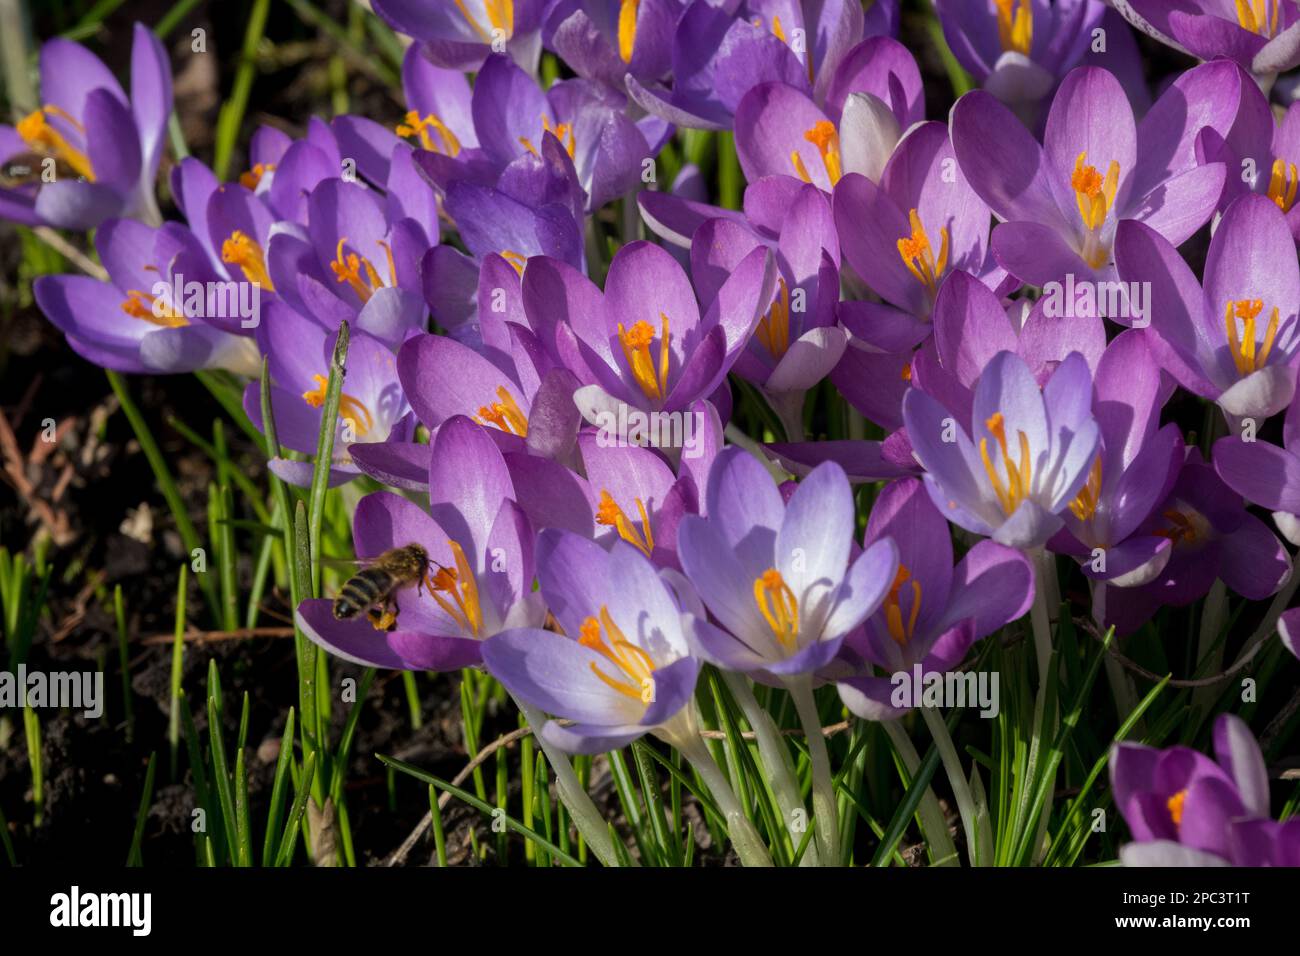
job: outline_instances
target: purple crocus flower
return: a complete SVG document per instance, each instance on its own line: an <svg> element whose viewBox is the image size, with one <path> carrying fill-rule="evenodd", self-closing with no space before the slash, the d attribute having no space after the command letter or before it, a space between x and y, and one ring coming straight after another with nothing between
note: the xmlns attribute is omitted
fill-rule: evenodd
<svg viewBox="0 0 1300 956"><path fill-rule="evenodd" d="M1300 62L1300 13L1293 0L1243 0L1239 2L1224 0L1123 0L1114 5L1135 27L1167 45L1205 60L1227 56L1258 77L1265 85L1270 84L1277 73L1291 69Z"/></svg>
<svg viewBox="0 0 1300 956"><path fill-rule="evenodd" d="M1167 538L1172 544L1163 570L1151 583L1109 590L1106 602L1106 626L1113 624L1121 636L1137 630L1163 606L1184 607L1205 595L1218 578L1230 589L1254 602L1275 594L1291 574L1292 561L1285 547L1262 520L1250 514L1195 448L1190 446L1172 491L1135 534Z"/></svg>
<svg viewBox="0 0 1300 956"><path fill-rule="evenodd" d="M731 13L735 5L693 0L678 19L672 47L672 88L644 85L633 74L624 78L629 94L644 110L680 127L708 129L727 129L744 125L734 118L741 100L750 90L762 83L777 82L814 96L817 103L838 95L836 113L843 104L846 93L834 93L847 62L852 59L848 48L863 37L890 30L896 22L896 0L878 0L864 20L860 6L851 0L841 0L807 5L786 0L753 0L745 5L748 18ZM811 8L812 18L805 18L805 5Z"/></svg>
<svg viewBox="0 0 1300 956"><path fill-rule="evenodd" d="M750 183L768 175L793 175L830 192L847 173L858 173L876 180L902 132L925 117L920 73L908 49L888 37L874 37L863 42L845 57L822 105L798 87L781 81L758 84L737 104L735 120L737 156Z"/></svg>
<svg viewBox="0 0 1300 956"><path fill-rule="evenodd" d="M702 302L710 305L732 272L754 249L764 245L774 251L779 275L774 298L734 367L735 373L758 386L790 429L801 430L801 412L804 395L834 368L844 351L846 337L835 321L835 308L839 298L839 243L827 198L817 187L786 177L794 192L776 242L769 242L760 230L730 218L711 219L695 232L691 248L692 277Z"/></svg>
<svg viewBox="0 0 1300 956"><path fill-rule="evenodd" d="M989 92L1011 107L1031 107L1050 93L1058 80L1081 61L1093 39L1092 32L1100 22L1106 7L1098 0L936 0L935 6L949 47L962 66Z"/></svg>
<svg viewBox="0 0 1300 956"><path fill-rule="evenodd" d="M105 65L83 46L60 37L45 43L40 53L41 105L12 126L0 125L0 161L8 165L20 163L31 168L27 185L0 188L0 217L26 224L81 230L93 228L111 217L133 217L154 225L160 222L153 186L165 142L166 127L172 106L172 76L165 49L148 28L138 23L134 25L131 64L131 99Z"/></svg>
<svg viewBox="0 0 1300 956"><path fill-rule="evenodd" d="M547 528L538 538L537 555L541 593L562 633L532 627L511 629L489 638L483 646L483 658L489 672L523 703L558 717L574 720L570 726L549 720L539 731L547 742L568 753L597 754L623 747L647 733L695 737L692 697L700 666L687 640L691 617L670 585L636 547L617 541L609 552L596 543L567 531Z"/></svg>
<svg viewBox="0 0 1300 956"><path fill-rule="evenodd" d="M1064 523L1059 516L1083 487L1096 452L1100 432L1091 412L1092 380L1084 357L1075 352L1066 357L1040 388L1026 362L1015 353L1002 351L990 360L976 387L969 418L960 418L924 391L913 387L904 398L903 413L910 441L926 472L926 486L943 515L960 526L1011 547L1026 549L1041 547Z"/></svg>
<svg viewBox="0 0 1300 956"><path fill-rule="evenodd" d="M420 42L425 56L436 65L454 70L475 70L490 53L508 53L517 63L530 70L535 70L541 47L541 26L547 5L545 0L374 0L374 11L395 30Z"/></svg>
<svg viewBox="0 0 1300 956"><path fill-rule="evenodd" d="M1276 122L1267 97L1254 84L1242 85L1242 98L1237 118L1226 137L1207 127L1200 135L1197 147L1207 160L1223 161L1227 169L1241 172L1227 177L1220 207L1225 210L1239 196L1253 192L1268 196L1285 215L1294 237L1300 237L1300 207L1296 202L1300 178L1300 106L1292 103L1280 124Z"/></svg>
<svg viewBox="0 0 1300 956"><path fill-rule="evenodd" d="M917 479L906 479L888 484L873 505L863 542L866 549L883 540L895 541L899 552L899 567L881 606L847 638L838 663L852 666L854 675L838 679L839 694L847 707L863 719L886 720L900 717L907 711L890 702L894 686L889 676L874 677L869 664L883 669L887 676L900 673L944 673L959 665L973 643L1027 613L1034 597L1034 574L1024 554L991 541L979 541L954 567L949 527Z"/></svg>
<svg viewBox="0 0 1300 956"><path fill-rule="evenodd" d="M654 83L666 75L671 64L672 44L677 20L685 6L683 0L556 0L549 8L543 30L545 42L581 77L602 83L620 92L624 90L624 77L630 75L647 84Z"/></svg>
<svg viewBox="0 0 1300 956"><path fill-rule="evenodd" d="M880 175L878 184L863 176L848 174L834 190L834 209L846 259L857 274L885 303L845 302L839 309L840 318L853 336L876 351L899 352L913 348L929 336L931 316L939 290L948 273L960 270L979 276L993 289L1006 277L988 255L990 210L974 192L956 162L945 124L930 122L913 127L901 141Z"/></svg>
<svg viewBox="0 0 1300 956"><path fill-rule="evenodd" d="M533 590L533 527L515 500L509 474L500 452L480 427L462 416L446 424L435 437L430 466L428 509L389 491L363 497L354 515L354 544L359 560L374 559L388 549L417 544L425 549L432 565L423 579L397 591L393 617L335 619L329 599L308 599L300 604L296 618L305 635L335 655L369 666L408 670L451 670L479 663L484 639L509 628L540 626L545 617L545 607Z"/></svg>
<svg viewBox="0 0 1300 956"><path fill-rule="evenodd" d="M1093 413L1100 429L1100 444L1084 485L1062 516L1067 527L1051 541L1051 549L1077 557L1086 576L1123 587L1149 582L1163 569L1173 548L1172 538L1138 533L1172 489L1184 460L1184 441L1176 424L1158 425L1165 394L1160 372L1147 347L1145 330L1129 329L1119 335L1099 359L1094 379Z"/></svg>
<svg viewBox="0 0 1300 956"><path fill-rule="evenodd" d="M658 150L670 129L657 118L637 124L627 114L625 96L584 79L563 80L546 90L506 56L490 56L479 71L472 97L472 112L479 149L453 157L442 151L424 159L436 182L449 182L456 178L482 180L488 169L501 170L523 156L539 157L544 136L549 133L560 142L572 162L585 197L585 209L590 212L628 191L640 183L644 161Z"/></svg>
<svg viewBox="0 0 1300 956"><path fill-rule="evenodd" d="M1264 419L1286 408L1295 393L1300 341L1297 319L1300 312L1300 268L1296 261L1294 240L1282 212L1267 198L1251 194L1237 199L1224 215L1210 243L1202 285L1171 243L1140 222L1123 222L1117 234L1117 262L1124 282L1150 282L1150 301L1160 304L1153 310L1151 343L1161 364L1189 391L1216 402L1230 420Z"/></svg>
<svg viewBox="0 0 1300 956"><path fill-rule="evenodd" d="M952 109L952 140L958 162L975 191L1003 222L994 229L990 247L995 258L1009 272L1027 284L1043 286L1070 276L1089 281L1113 280L1112 249L1118 222L1135 218L1178 246L1210 218L1222 192L1225 171L1221 163L1197 164L1195 143L1198 132L1207 126L1226 132L1236 114L1239 85L1250 80L1232 63L1220 62L1197 67L1180 76L1138 124L1119 82L1104 69L1080 66L1069 74L1058 89L1048 115L1042 147L1006 107L984 90L964 95Z"/></svg>
<svg viewBox="0 0 1300 956"><path fill-rule="evenodd" d="M648 242L638 241L622 247L611 262L603 295L590 281L570 267L549 258L532 259L524 273L523 301L530 325L559 363L572 370L584 385L573 396L585 418L593 424L619 420L630 408L645 412L680 412L719 389L772 299L777 269L769 252L756 248L738 265L701 317L695 293L680 265L668 252Z"/></svg>
<svg viewBox="0 0 1300 956"><path fill-rule="evenodd" d="M573 373L552 363L542 350L531 330L519 323L494 321L492 312L486 315L487 327L501 325L505 349L486 347L482 354L448 336L423 334L410 338L398 354L397 372L420 420L432 430L454 415L466 415L491 428L503 450L530 452L562 460L572 451L580 420L572 397L579 384ZM484 270L495 268L505 283L513 277L517 293L518 278L506 261L494 256L485 261Z"/></svg>
<svg viewBox="0 0 1300 956"><path fill-rule="evenodd" d="M1215 721L1213 732L1215 761L1183 745L1162 749L1126 742L1118 742L1110 757L1110 779L1115 802L1136 841L1121 848L1121 859L1126 866L1300 866L1300 819L1279 824L1269 819L1268 775L1260 749L1248 726L1234 714L1221 714Z"/></svg>
<svg viewBox="0 0 1300 956"><path fill-rule="evenodd" d="M1226 485L1250 502L1273 511L1274 524L1288 542L1300 546L1300 400L1292 400L1283 422L1281 447L1268 442L1246 439L1238 435L1230 435L1216 442L1213 449L1213 462L1217 473Z"/></svg>
<svg viewBox="0 0 1300 956"><path fill-rule="evenodd" d="M854 500L844 471L832 462L816 467L785 502L767 469L745 449L726 448L714 463L707 490L707 517L685 516L678 530L678 547L684 571L720 627L695 619L690 637L701 656L725 669L744 672L773 683L821 669L836 656L845 636L879 606L898 570L898 548L889 538L874 543L851 561Z"/></svg>
<svg viewBox="0 0 1300 956"><path fill-rule="evenodd" d="M380 195L358 183L330 177L318 183L308 196L306 237L288 229L271 235L268 251L268 271L278 294L304 315L315 317L325 328L334 329L343 321L395 348L425 324L426 308L421 292L420 262L429 244L424 229L415 219L403 218L391 223Z"/></svg>
<svg viewBox="0 0 1300 956"><path fill-rule="evenodd" d="M207 294L187 297L183 283L208 283L218 279L198 239L180 223L169 223L157 228L129 219L107 220L95 234L96 250L108 273L108 282L81 275L40 276L32 285L37 304L54 325L64 332L72 349L95 364L121 372L183 372L219 366L243 375L257 374L258 354L240 315L219 316L209 306ZM240 302L238 291L223 300L227 306Z"/></svg>
<svg viewBox="0 0 1300 956"><path fill-rule="evenodd" d="M331 332L279 301L266 306L267 316L256 332L259 346L268 359L271 379L271 404L279 442L285 448L312 456L318 445L329 370L339 332ZM399 383L395 358L385 344L361 331L351 332L338 414L335 455L330 471L331 483L350 480L361 474L347 450L351 444L408 440L414 427L406 397ZM313 462L273 459L269 466L282 480L304 487L312 482ZM260 381L252 381L244 392L244 408L255 425L262 429Z"/></svg>

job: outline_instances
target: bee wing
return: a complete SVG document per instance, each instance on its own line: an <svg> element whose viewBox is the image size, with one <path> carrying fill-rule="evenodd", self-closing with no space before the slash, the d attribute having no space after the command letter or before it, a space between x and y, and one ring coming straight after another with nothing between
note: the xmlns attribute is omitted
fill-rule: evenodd
<svg viewBox="0 0 1300 956"><path fill-rule="evenodd" d="M362 568L372 566L376 559L372 558L359 559L355 558L347 558L336 556L320 556L318 559L321 565L338 568Z"/></svg>

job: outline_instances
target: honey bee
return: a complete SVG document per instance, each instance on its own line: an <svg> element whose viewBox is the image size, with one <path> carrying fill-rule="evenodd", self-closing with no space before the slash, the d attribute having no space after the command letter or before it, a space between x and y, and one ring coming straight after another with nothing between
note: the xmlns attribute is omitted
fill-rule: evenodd
<svg viewBox="0 0 1300 956"><path fill-rule="evenodd" d="M392 631L396 626L399 610L395 596L397 591L412 584L422 584L429 562L428 554L421 545L410 544L383 552L345 582L335 598L332 609L335 619L347 620L355 617L364 610L372 626L379 630Z"/></svg>
<svg viewBox="0 0 1300 956"><path fill-rule="evenodd" d="M48 158L43 154L35 152L23 152L10 157L0 165L0 186L7 188L16 188L31 184L38 184L44 181L44 161ZM65 179L74 180L81 178L74 168L62 160L55 158L54 179L60 181Z"/></svg>

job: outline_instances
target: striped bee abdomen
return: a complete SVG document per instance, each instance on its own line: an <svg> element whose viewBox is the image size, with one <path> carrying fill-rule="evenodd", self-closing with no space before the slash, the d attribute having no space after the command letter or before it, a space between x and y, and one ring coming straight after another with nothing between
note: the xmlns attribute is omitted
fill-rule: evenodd
<svg viewBox="0 0 1300 956"><path fill-rule="evenodd" d="M352 618L387 595L392 590L394 583L393 576L385 569L378 567L370 567L360 571L346 582L336 597L333 606L334 618L342 620Z"/></svg>

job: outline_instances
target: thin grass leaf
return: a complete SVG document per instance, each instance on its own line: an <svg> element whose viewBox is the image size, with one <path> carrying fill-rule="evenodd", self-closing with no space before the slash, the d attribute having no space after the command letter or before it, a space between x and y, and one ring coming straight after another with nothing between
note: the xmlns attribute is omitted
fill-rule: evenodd
<svg viewBox="0 0 1300 956"><path fill-rule="evenodd" d="M146 771L144 785L136 817L131 845L128 853L126 865L130 867L143 867L142 850L141 848L145 825L152 800L156 768L156 750L150 756Z"/></svg>

